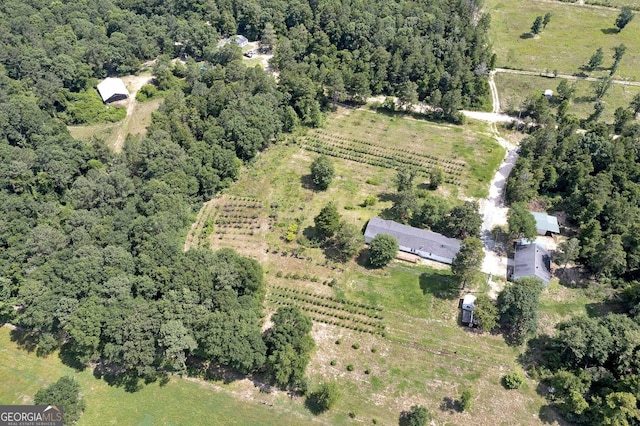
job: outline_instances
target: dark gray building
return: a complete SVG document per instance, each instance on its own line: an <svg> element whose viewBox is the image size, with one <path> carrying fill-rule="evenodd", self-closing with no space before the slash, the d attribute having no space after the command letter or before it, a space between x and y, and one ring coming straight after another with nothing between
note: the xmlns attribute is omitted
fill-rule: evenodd
<svg viewBox="0 0 640 426"><path fill-rule="evenodd" d="M387 234L393 236L398 240L399 248L401 251L418 255L424 258L448 264L451 264L459 251L461 242L456 239L446 237L438 233L405 225L389 220L385 220L375 217L368 222L364 236L367 244L378 234Z"/></svg>
<svg viewBox="0 0 640 426"><path fill-rule="evenodd" d="M535 243L530 244L517 244L515 248L515 253L513 267L513 272L511 276L511 281L526 277L536 277L542 280L546 286L551 280L551 258L549 252L542 246Z"/></svg>

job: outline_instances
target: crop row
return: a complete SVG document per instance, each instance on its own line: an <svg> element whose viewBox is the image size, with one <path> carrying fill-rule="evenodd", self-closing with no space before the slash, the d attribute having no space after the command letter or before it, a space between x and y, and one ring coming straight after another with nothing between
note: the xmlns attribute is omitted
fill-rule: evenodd
<svg viewBox="0 0 640 426"><path fill-rule="evenodd" d="M220 226L229 225L249 225L253 224L258 223L258 219L246 218L216 218L216 225Z"/></svg>
<svg viewBox="0 0 640 426"><path fill-rule="evenodd" d="M418 156L434 160L441 164L446 164L456 165L463 168L466 167L466 163L460 160L451 159L439 157L435 155L427 153L417 152L408 148L401 148L385 144L377 143L370 141L366 141L354 138L349 138L328 133L321 130L315 130L315 134L319 136L324 140L329 141L334 141L342 145L349 144L347 145L359 144L374 149L397 152L403 155L409 155Z"/></svg>
<svg viewBox="0 0 640 426"><path fill-rule="evenodd" d="M226 212L222 212L217 215L218 218L230 218L251 219L257 219L260 215L256 212L242 212L238 213L232 212L228 212L224 211Z"/></svg>
<svg viewBox="0 0 640 426"><path fill-rule="evenodd" d="M331 296L327 296L319 294L314 293L303 289L291 288L282 286L274 285L273 288L278 291L283 292L290 293L303 296L306 296L331 302L352 307L357 308L379 312L382 312L382 308L374 306L361 303L344 300L337 299Z"/></svg>
<svg viewBox="0 0 640 426"><path fill-rule="evenodd" d="M297 303L295 301L283 299L270 298L270 300L273 304L283 306L295 306L310 314L312 320L353 330L373 334L378 334L382 335L386 332L384 326L381 324L362 322L352 318L348 318L324 311L320 308L311 307Z"/></svg>
<svg viewBox="0 0 640 426"><path fill-rule="evenodd" d="M353 155L347 152L342 151L331 146L331 147L320 144L306 144L305 148L311 151L326 155L333 157L340 158L360 163L392 169L396 169L403 166L412 165L397 158L389 159L385 159L372 155ZM459 178L451 176L451 172L445 176L445 182L456 185L460 183ZM416 167L419 174L426 177L429 176L429 172L430 168L422 167Z"/></svg>
<svg viewBox="0 0 640 426"><path fill-rule="evenodd" d="M339 306L328 302L316 299L311 299L290 294L285 294L276 292L272 292L272 297L280 299L291 300L303 306L316 308L330 313L328 315L345 320L350 319L356 322L367 324L372 326L379 322L384 318L379 313L364 312L360 311L356 308Z"/></svg>
<svg viewBox="0 0 640 426"><path fill-rule="evenodd" d="M333 147L344 152L353 153L351 152L378 157L390 160L399 159L405 163L409 164L415 167L422 167L429 171L433 167L437 166L442 168L444 172L452 174L460 174L464 168L456 163L451 163L438 159L426 158L420 154L412 153L407 154L403 153L391 152L387 149L372 147L365 145L358 146L342 144L311 137L306 140L308 140L316 144L321 144Z"/></svg>

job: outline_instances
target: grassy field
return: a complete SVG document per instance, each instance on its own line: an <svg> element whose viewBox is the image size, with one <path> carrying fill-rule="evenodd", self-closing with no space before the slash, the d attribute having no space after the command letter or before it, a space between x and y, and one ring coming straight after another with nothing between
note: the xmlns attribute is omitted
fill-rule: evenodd
<svg viewBox="0 0 640 426"><path fill-rule="evenodd" d="M93 137L104 140L108 146L114 149L120 133L124 135L130 134L133 135L145 136L149 125L151 121L152 112L158 109L162 102L162 98L157 98L143 103L135 102L135 109L131 118L115 123L106 123L88 126L68 126L67 128L73 137L85 141L90 141ZM121 128L126 125L126 129Z"/></svg>
<svg viewBox="0 0 640 426"><path fill-rule="evenodd" d="M55 354L43 359L17 348L16 344L11 341L9 326L0 327L0 384L0 404L32 404L34 394L42 387L49 385L63 375L73 375L80 385L87 408L77 425L198 425L257 425L266 424L291 425L308 423L312 416L298 401L292 400L283 393L263 394L256 392L247 397L247 389L253 387L250 381L235 382L227 385L200 381L173 378L163 387L157 383L145 386L139 392L129 393L122 388L109 386L105 381L95 378L89 370L78 372L64 365Z"/></svg>
<svg viewBox="0 0 640 426"><path fill-rule="evenodd" d="M335 157L389 169L396 169L402 167L414 167L424 181L432 167L437 166L445 172L445 181L450 184L449 189L455 195L481 198L487 195L487 185L504 155L504 151L498 146L484 123L471 122L464 126L458 126L413 119L402 115L391 116L367 110L349 110L341 108L329 118L327 128L313 130L300 140L305 149Z"/></svg>
<svg viewBox="0 0 640 426"><path fill-rule="evenodd" d="M505 111L517 110L527 97L540 94L546 89L550 89L556 92L556 88L560 82L561 78L551 78L536 76L519 75L503 73L498 73L494 77L500 98L501 108ZM613 84L603 99L605 110L601 118L608 122L613 122L615 109L619 107L627 108L633 96L640 92L640 87L619 85ZM592 113L594 104L593 97L594 90L591 82L583 81L575 81L575 94L570 106L569 113L574 114L580 118L586 118Z"/></svg>
<svg viewBox="0 0 640 426"><path fill-rule="evenodd" d="M514 0L489 0L484 7L492 16L490 33L493 46L498 58L497 66L545 72L556 70L560 73L572 74L581 72L580 67L586 64L598 47L602 47L605 53L605 61L602 67L610 67L612 63L613 47L623 43L628 47L616 74L616 78L640 81L640 24L633 20L620 34L613 30L615 20L619 12L615 10L581 7L557 2ZM533 39L527 35L536 16L543 15L548 12L552 13L552 18L546 29L538 36ZM609 73L607 69L590 73L596 77Z"/></svg>

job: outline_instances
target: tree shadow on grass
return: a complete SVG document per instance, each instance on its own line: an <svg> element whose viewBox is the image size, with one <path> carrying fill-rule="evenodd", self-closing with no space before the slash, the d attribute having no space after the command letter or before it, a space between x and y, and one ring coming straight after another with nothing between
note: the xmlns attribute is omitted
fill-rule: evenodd
<svg viewBox="0 0 640 426"><path fill-rule="evenodd" d="M436 273L422 273L419 278L419 285L425 295L430 294L439 299L453 300L459 297L460 292L458 285L452 277L439 275Z"/></svg>
<svg viewBox="0 0 640 426"><path fill-rule="evenodd" d="M94 369L93 374L95 378L104 380L109 386L122 387L127 393L133 393L142 389L142 385L140 383L140 377L136 375L116 367L103 364L98 364Z"/></svg>
<svg viewBox="0 0 640 426"><path fill-rule="evenodd" d="M447 396L443 398L442 402L439 407L441 411L450 412L458 412L458 413L462 412L462 407L460 401L459 401Z"/></svg>
<svg viewBox="0 0 640 426"><path fill-rule="evenodd" d="M34 332L17 328L10 331L10 340L15 343L21 349L31 353L37 349L38 335Z"/></svg>
<svg viewBox="0 0 640 426"><path fill-rule="evenodd" d="M535 37L534 34L533 34L529 32L525 32L520 35L520 39L533 39Z"/></svg>
<svg viewBox="0 0 640 426"><path fill-rule="evenodd" d="M302 187L306 189L314 191L318 191L319 190L313 181L311 174L306 174L308 175L302 175L300 179Z"/></svg>
<svg viewBox="0 0 640 426"><path fill-rule="evenodd" d="M86 370L86 365L78 359L78 354L72 350L72 345L65 343L60 349L58 356L62 363L74 369L79 372Z"/></svg>
<svg viewBox="0 0 640 426"><path fill-rule="evenodd" d="M322 414L325 410L323 410L321 406L318 404L316 396L313 394L307 398L306 399L304 404L307 409L314 415L318 415Z"/></svg>
<svg viewBox="0 0 640 426"><path fill-rule="evenodd" d="M618 28L613 28L609 27L611 28L602 28L601 31L604 34L609 35L614 34L618 34L619 32Z"/></svg>

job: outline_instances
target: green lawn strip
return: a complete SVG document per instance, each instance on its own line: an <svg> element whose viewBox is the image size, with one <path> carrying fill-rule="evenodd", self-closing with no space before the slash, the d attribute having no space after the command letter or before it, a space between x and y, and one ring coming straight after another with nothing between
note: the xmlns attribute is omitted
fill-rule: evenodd
<svg viewBox="0 0 640 426"><path fill-rule="evenodd" d="M517 110L527 97L539 95L546 89L551 89L555 93L558 85L563 79L501 73L494 76L500 99L501 108L506 112ZM634 95L640 92L640 87L613 84L603 99L605 107L602 117L606 122L613 122L615 109L619 107L627 108ZM575 115L579 118L587 118L594 110L594 83L586 81L569 81L570 85L575 83L575 94L569 108L569 113ZM556 103L551 102L552 107L556 107Z"/></svg>
<svg viewBox="0 0 640 426"><path fill-rule="evenodd" d="M605 54L604 67L610 67L612 63L613 48L623 43L628 47L616 73L616 78L622 79L627 78L640 82L640 25L633 20L621 33L613 31L615 20L619 12L615 10L578 7L557 2L514 0L488 0L484 9L492 15L490 35L497 58L497 66L543 72L556 70L560 73L571 74L580 72L579 68L585 64L598 47L602 47ZM536 16L545 15L548 11L553 15L546 29L537 38L527 38L531 26ZM608 74L608 70L592 73L595 77Z"/></svg>

